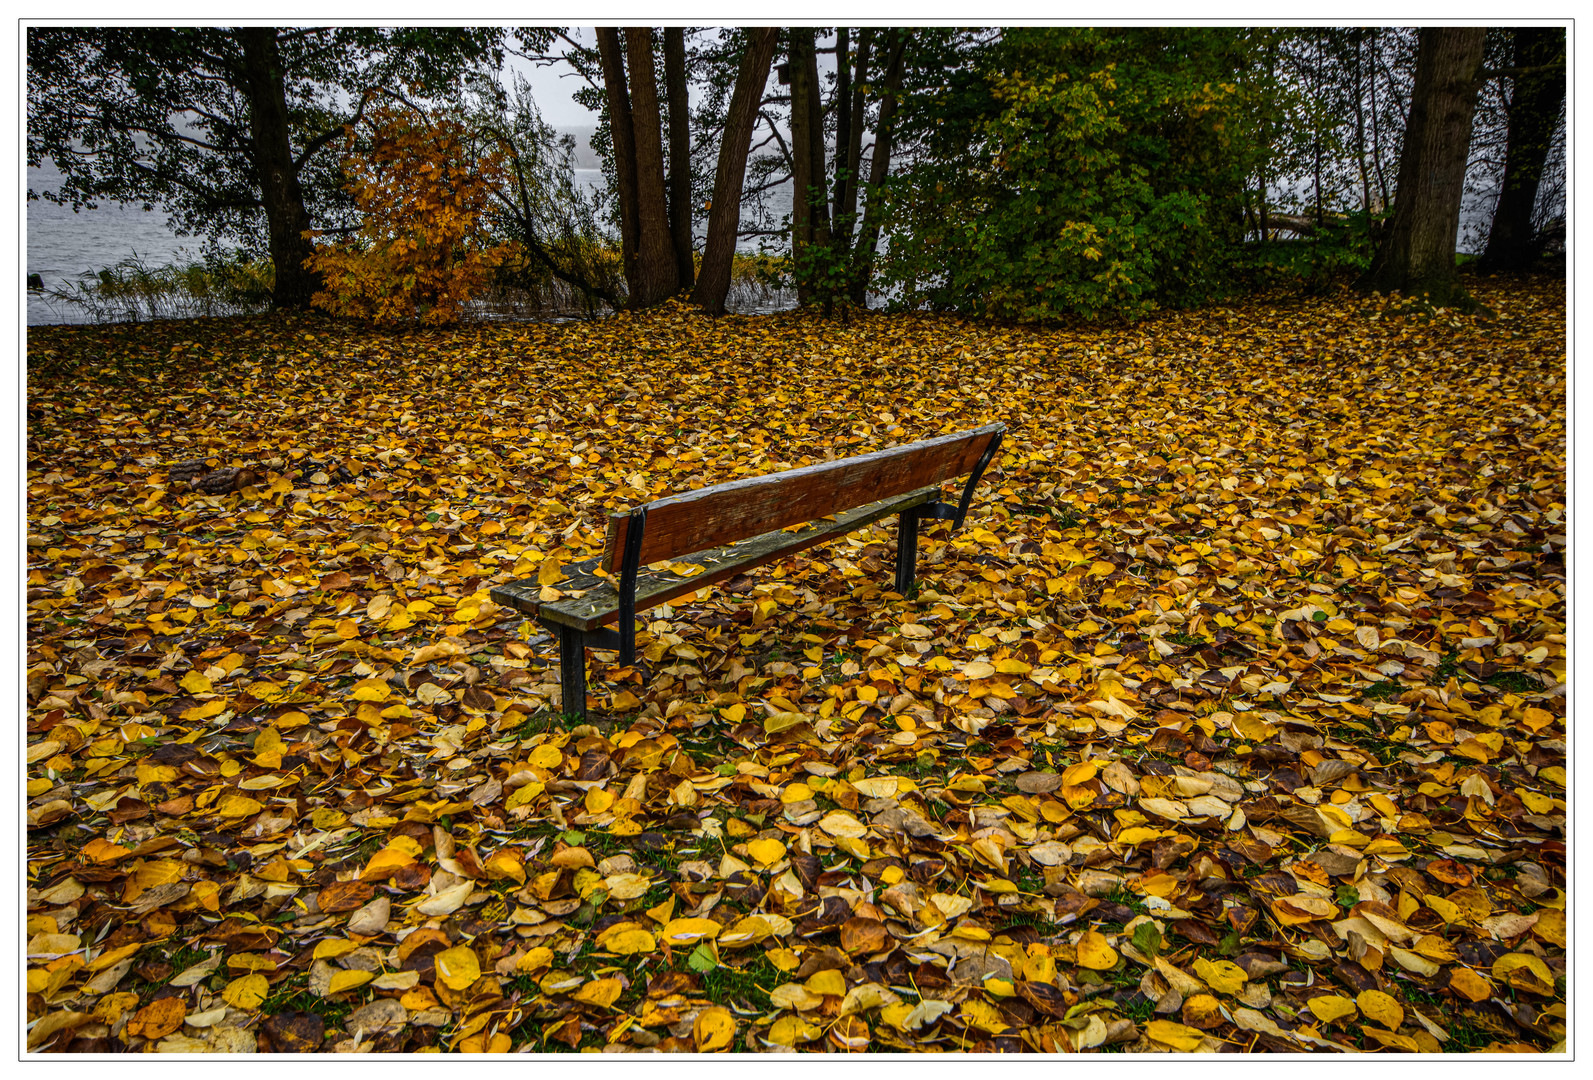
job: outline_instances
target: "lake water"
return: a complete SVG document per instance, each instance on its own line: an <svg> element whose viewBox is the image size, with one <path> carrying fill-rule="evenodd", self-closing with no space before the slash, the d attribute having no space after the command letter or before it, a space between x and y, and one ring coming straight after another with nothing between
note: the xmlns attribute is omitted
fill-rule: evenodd
<svg viewBox="0 0 1593 1080"><path fill-rule="evenodd" d="M135 204L101 203L97 209L78 211L40 199L27 202L26 225L26 274L39 274L47 288L61 288L133 257L152 268L176 262L196 261L202 257L204 237L178 237L166 226L167 214L160 209L146 210ZM87 315L74 305L53 301L33 290L27 293L27 325L86 322ZM53 190L61 179L52 162L26 171L28 187L34 191ZM789 211L790 187L769 193L770 208L779 215ZM576 169L576 180L594 190L604 183L599 169ZM753 310L773 310L791 305L791 299L782 296L769 303L757 304ZM757 251L756 242L742 242L742 250ZM704 220L697 227L699 241L707 226Z"/></svg>

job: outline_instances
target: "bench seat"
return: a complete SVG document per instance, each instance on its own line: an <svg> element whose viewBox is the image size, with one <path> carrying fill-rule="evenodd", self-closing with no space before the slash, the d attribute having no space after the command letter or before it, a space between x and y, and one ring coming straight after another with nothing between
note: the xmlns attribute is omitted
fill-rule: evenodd
<svg viewBox="0 0 1593 1080"><path fill-rule="evenodd" d="M913 585L919 526L925 520L945 520L960 528L979 480L999 446L1005 426L994 423L975 430L775 474L747 478L666 497L610 517L603 555L565 566L557 597L543 600L544 586L537 580L513 581L490 588L492 600L530 617L558 635L563 709L567 715L586 717L585 649L615 649L622 664L635 663L636 613L894 515L899 519L894 591L905 596ZM958 504L939 502L942 481L968 476ZM701 567L700 572L676 573L674 565Z"/></svg>
<svg viewBox="0 0 1593 1080"><path fill-rule="evenodd" d="M825 541L836 539L874 522L936 501L941 493L937 487L927 487L903 496L882 500L794 530L776 530L739 542L681 556L671 562L702 567L702 572L686 576L668 570L639 569L636 581L636 608L642 611L734 576L737 572L788 556ZM589 633L618 620L620 596L612 576L600 577L593 573L603 561L601 556L565 565L566 578L556 587L566 595L562 600L540 601L541 586L535 581L515 582L492 588L491 597L497 601L545 624L552 623Z"/></svg>

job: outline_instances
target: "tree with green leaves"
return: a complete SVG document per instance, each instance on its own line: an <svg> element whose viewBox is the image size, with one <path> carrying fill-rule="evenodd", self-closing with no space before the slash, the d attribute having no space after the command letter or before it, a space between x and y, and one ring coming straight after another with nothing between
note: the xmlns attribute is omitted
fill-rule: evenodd
<svg viewBox="0 0 1593 1080"><path fill-rule="evenodd" d="M1243 239L1246 185L1262 153L1256 118L1259 106L1236 76L1254 60L1251 43L1239 29L1008 29L998 37L948 36L939 44L945 59L913 62L900 114L906 164L889 186L889 247L882 270L904 304L1026 321L1068 316L1136 318L1163 304L1195 304L1220 294L1226 286L1227 263Z"/></svg>
<svg viewBox="0 0 1593 1080"><path fill-rule="evenodd" d="M159 204L178 233L204 235L217 247L228 243L250 255L268 254L274 269L273 303L279 307L306 308L320 283L304 262L311 252L310 230L350 231L357 214L342 182L335 145L368 108L385 97L442 95L451 92L461 74L479 64L498 65L500 31L491 29L339 27L50 27L28 28L28 163L52 160L65 178L58 189L28 195L86 208L105 200Z"/></svg>

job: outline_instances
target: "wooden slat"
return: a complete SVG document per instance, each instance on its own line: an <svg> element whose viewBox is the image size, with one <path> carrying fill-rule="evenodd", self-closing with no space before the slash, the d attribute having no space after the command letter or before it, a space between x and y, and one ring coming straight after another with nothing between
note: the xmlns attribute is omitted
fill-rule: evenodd
<svg viewBox="0 0 1593 1080"><path fill-rule="evenodd" d="M991 425L868 454L758 477L745 478L656 500L648 504L640 560L642 564L669 559L834 514L969 474L993 437L1005 430L1002 424ZM616 573L620 571L629 519L629 513L611 515L604 555L607 566Z"/></svg>
<svg viewBox="0 0 1593 1080"><path fill-rule="evenodd" d="M688 577L668 571L640 570L637 581L636 608L641 611L722 581L743 570L767 563L843 535L878 520L938 499L939 487L930 486L896 498L875 502L792 532L777 530L727 546L687 554L676 561L704 567L704 572ZM494 601L529 615L587 631L617 620L618 594L612 579L599 578L591 572L602 563L596 557L566 567L567 577L556 586L567 595L563 600L540 602L540 585L533 579L493 587L489 593Z"/></svg>

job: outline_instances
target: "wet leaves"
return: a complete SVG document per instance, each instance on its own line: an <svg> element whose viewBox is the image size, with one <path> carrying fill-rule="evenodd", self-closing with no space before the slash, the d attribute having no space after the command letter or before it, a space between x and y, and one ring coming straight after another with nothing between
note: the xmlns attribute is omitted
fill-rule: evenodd
<svg viewBox="0 0 1593 1080"><path fill-rule="evenodd" d="M501 325L370 333L312 319L33 330L29 344L27 1005L32 1049L240 1052L949 1050L1138 1052L1551 1049L1565 1038L1564 303L1542 285L1477 283L1498 321L1416 323L1363 317L1353 297L1169 315L1128 330L1019 331L918 316L706 320L679 306L591 325ZM998 419L1010 429L961 533L925 527L915 595L889 593L895 536L882 525L645 613L635 666L591 652L592 723L563 723L553 643L486 596L492 583L530 578L556 590L568 565L599 554L607 511L705 484L866 451ZM252 472L257 482L214 493L182 481L194 463Z"/></svg>

